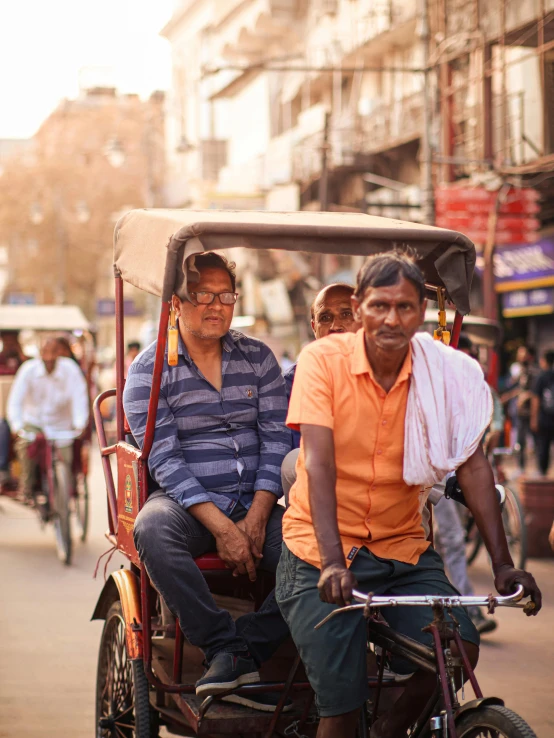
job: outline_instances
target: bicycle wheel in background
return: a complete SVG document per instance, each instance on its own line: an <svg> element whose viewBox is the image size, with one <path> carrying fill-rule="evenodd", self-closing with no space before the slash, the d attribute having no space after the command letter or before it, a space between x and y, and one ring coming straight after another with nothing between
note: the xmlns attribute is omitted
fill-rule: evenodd
<svg viewBox="0 0 554 738"><path fill-rule="evenodd" d="M485 705L466 714L462 714L456 722L456 727L458 738L495 738L537 738L536 734L524 720L517 714L505 707L497 705Z"/></svg>
<svg viewBox="0 0 554 738"><path fill-rule="evenodd" d="M516 568L524 569L527 557L527 533L523 509L519 497L516 492L505 486L506 497L502 512L502 518L510 552Z"/></svg>
<svg viewBox="0 0 554 738"><path fill-rule="evenodd" d="M77 524L81 541L85 543L89 525L89 491L86 476L81 472L75 477L75 509Z"/></svg>
<svg viewBox="0 0 554 738"><path fill-rule="evenodd" d="M462 523L465 531L466 551L466 556L467 566L471 565L476 558L482 546L482 540L475 521L469 510L460 506L460 513L462 517Z"/></svg>
<svg viewBox="0 0 554 738"><path fill-rule="evenodd" d="M54 526L58 556L61 561L68 566L71 562L72 551L71 528L70 502L71 496L71 472L68 466L64 463L60 461L55 461L53 478L54 480L54 508L52 516Z"/></svg>

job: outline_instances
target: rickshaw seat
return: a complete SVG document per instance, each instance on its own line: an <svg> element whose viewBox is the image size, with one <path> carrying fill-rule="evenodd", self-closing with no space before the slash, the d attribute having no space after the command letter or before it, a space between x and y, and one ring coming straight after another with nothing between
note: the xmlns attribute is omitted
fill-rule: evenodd
<svg viewBox="0 0 554 738"><path fill-rule="evenodd" d="M194 560L200 571L229 571L222 559L221 559L217 553L207 553L194 559Z"/></svg>

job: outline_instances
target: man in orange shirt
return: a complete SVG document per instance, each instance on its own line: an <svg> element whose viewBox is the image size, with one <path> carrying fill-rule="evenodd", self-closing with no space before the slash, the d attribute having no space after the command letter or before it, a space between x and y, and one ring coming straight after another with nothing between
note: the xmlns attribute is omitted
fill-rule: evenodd
<svg viewBox="0 0 554 738"><path fill-rule="evenodd" d="M412 371L411 341L425 317L424 277L412 259L403 253L394 252L369 258L361 269L352 301L356 318L362 323L362 330L317 340L301 352L287 418L288 426L301 431L302 439L297 468L298 479L291 491L283 525L283 551L277 573L276 595L315 692L320 719L317 738L353 738L361 706L368 698L366 671L366 629L360 610L333 620L316 632L313 627L334 609L351 601L353 586L375 594L452 594L456 592L446 577L442 561L425 538L421 515L423 489L404 482L405 418ZM508 550L490 467L480 448L457 470L459 481L491 557L498 592L509 593L520 582L540 609L541 595L531 575L514 569ZM385 713L372 728L372 738L394 738L404 735L435 688L435 676L419 670L406 683L406 689L390 713ZM392 628L421 642L430 643L430 635L420 629L433 619L429 608L393 608L386 615ZM477 663L479 637L465 610L458 607L455 611L471 662ZM391 666L400 675L415 671L410 662L395 659ZM466 361L452 350L452 362Z"/></svg>

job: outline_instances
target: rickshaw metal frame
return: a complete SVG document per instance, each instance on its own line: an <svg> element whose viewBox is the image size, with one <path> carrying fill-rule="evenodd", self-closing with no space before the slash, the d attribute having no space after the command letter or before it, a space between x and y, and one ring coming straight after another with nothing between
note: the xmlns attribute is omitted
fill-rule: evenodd
<svg viewBox="0 0 554 738"><path fill-rule="evenodd" d="M462 234L442 229L369 216L338 213L231 213L176 211L133 211L120 219L116 227L114 240L115 260L116 388L98 395L93 407L108 495L109 540L118 548L118 499L109 457L128 446L125 442L125 422L122 398L124 386L124 280L162 298L152 382L143 447L138 456L138 480L139 511L147 500L147 460L153 444L167 337L171 298L176 284L176 271L179 257L188 265L188 258L203 252L202 239L208 233L205 251L214 250L213 239L225 242L217 248L244 246L319 251L305 248L313 241L324 253L337 253L336 242L342 240L338 253L367 255L410 243L425 244L426 267L438 276L437 264L442 258L442 267L449 276L449 286L456 294L458 304L450 344L456 346L464 314L469 311L469 290L475 259L474 245ZM144 565L140 564L140 621L135 617L130 629L142 638L133 639L133 655L142 659L147 680L158 692L171 694L195 732L207 723L206 713L212 699L205 699L198 716L180 695L195 693L195 685L177 683L181 676L183 637L176 637L171 682L165 683L152 671L152 618L151 585ZM138 269L139 276L133 275L129 254L122 258L121 235L128 225L139 241L138 260L152 258L148 251L156 218L165 228L165 266L160 280L160 271L151 279L147 264ZM297 656L285 682L244 686L232 692L237 693L282 692L279 704L264 735L271 736L281 716L280 712L290 692L310 690L309 682L294 683L300 660ZM107 447L100 409L101 401L116 395L116 444ZM368 680L371 688L395 687L397 683L384 681L380 678ZM432 295L439 289L445 290L445 283L438 277L439 284L428 284L428 294ZM452 260L463 270L457 285ZM102 615L102 595L93 617ZM412 653L417 662L426 663L421 654ZM402 636L398 636L396 648L403 650ZM194 243L188 257L186 253L188 241ZM183 226L175 232L176 223L184 220ZM186 271L184 289L188 295ZM126 235L127 246L133 235ZM267 714L260 713L262 719L267 721ZM147 225L142 231L139 223Z"/></svg>

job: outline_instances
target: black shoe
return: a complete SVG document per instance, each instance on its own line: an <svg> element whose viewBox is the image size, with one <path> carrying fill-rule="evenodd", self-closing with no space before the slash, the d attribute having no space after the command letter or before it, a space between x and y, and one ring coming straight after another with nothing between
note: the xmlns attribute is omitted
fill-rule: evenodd
<svg viewBox="0 0 554 738"><path fill-rule="evenodd" d="M249 695L245 694L233 694L227 695L221 698L222 701L238 704L257 710L267 712L275 712L276 708L281 696L280 692L269 692L267 693L258 693ZM293 707L293 703L291 699L287 699L282 711L287 712L291 711Z"/></svg>
<svg viewBox="0 0 554 738"><path fill-rule="evenodd" d="M252 658L224 652L220 652L214 657L202 678L196 682L196 694L203 697L216 694L233 689L246 684L259 683L260 677L256 665Z"/></svg>

